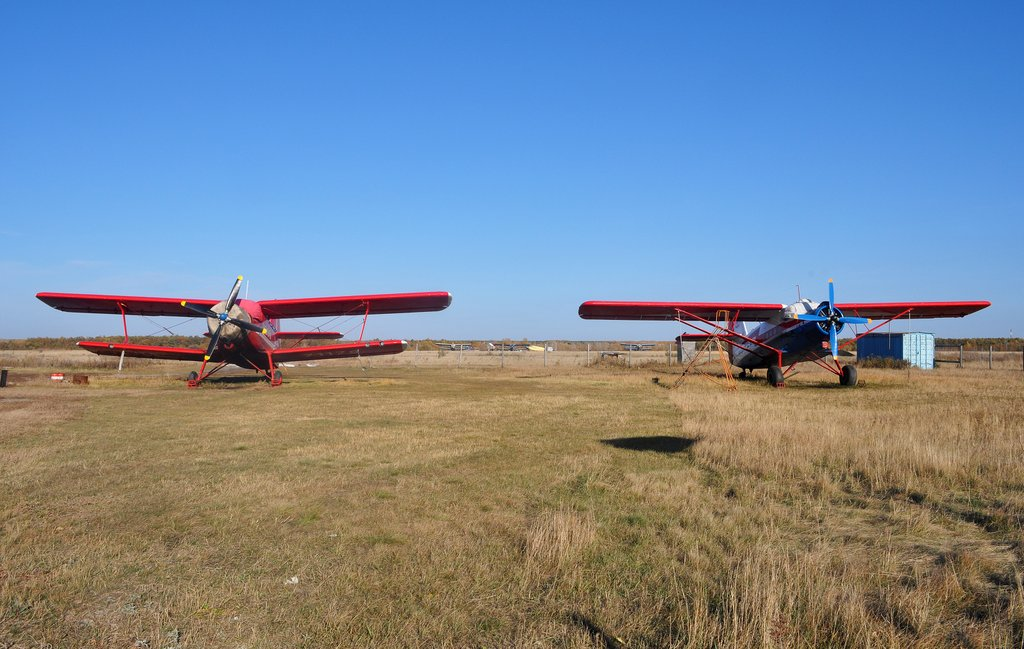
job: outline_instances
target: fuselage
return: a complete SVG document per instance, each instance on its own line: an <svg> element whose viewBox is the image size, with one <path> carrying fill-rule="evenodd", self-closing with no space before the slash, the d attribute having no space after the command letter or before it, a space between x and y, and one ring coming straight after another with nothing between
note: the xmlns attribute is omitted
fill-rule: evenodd
<svg viewBox="0 0 1024 649"><path fill-rule="evenodd" d="M782 365L830 356L828 345L829 336L814 322L796 320L798 314L813 313L823 304L805 299L782 308L776 317L762 322L737 322L734 331L774 349L769 349L740 339L736 339L736 345L730 345L729 351L731 364L742 369L763 369L779 363L778 354L773 350L782 350Z"/></svg>
<svg viewBox="0 0 1024 649"><path fill-rule="evenodd" d="M265 317L259 303L251 300L239 299L229 313L232 317L259 325L266 329L266 333L247 331L229 323L225 324L221 332L215 357L223 361L249 369L256 368L263 370L273 369L273 364L268 353L280 347L280 342L276 336L279 329L279 322L275 319L269 319ZM211 336L219 323L217 319L207 318L208 328ZM221 302L212 309L218 313L225 305Z"/></svg>

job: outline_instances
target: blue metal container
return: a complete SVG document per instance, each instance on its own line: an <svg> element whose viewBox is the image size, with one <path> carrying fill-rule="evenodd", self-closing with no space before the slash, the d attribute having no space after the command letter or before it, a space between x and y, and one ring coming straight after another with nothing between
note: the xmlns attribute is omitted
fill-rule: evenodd
<svg viewBox="0 0 1024 649"><path fill-rule="evenodd" d="M908 361L912 366L924 369L933 369L935 354L935 337L933 333L915 332L902 333L870 334L857 341L857 354L858 360L874 357L889 358Z"/></svg>

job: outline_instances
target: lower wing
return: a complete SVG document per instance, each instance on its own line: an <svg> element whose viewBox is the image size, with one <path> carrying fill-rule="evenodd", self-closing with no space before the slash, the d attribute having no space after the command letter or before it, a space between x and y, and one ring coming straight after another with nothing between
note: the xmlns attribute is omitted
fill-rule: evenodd
<svg viewBox="0 0 1024 649"><path fill-rule="evenodd" d="M386 341L367 341L343 344L283 349L278 349L271 352L274 362L282 362L356 357L395 354L404 351L409 344L403 340L388 340Z"/></svg>
<svg viewBox="0 0 1024 649"><path fill-rule="evenodd" d="M200 362L204 361L205 350L201 349L179 348L130 344L124 343L111 343L87 341L77 343L79 347L95 354L113 356L120 356L123 352L126 357L172 360L196 361ZM211 360L215 362L220 362L220 351L215 351Z"/></svg>

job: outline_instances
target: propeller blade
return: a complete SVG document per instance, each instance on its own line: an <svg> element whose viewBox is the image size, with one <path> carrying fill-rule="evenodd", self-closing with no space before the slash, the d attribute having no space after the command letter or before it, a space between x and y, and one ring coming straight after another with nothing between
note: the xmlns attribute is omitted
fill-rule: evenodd
<svg viewBox="0 0 1024 649"><path fill-rule="evenodd" d="M226 302L225 313L229 312L235 303L241 287L243 276L238 275L236 281Z"/></svg>
<svg viewBox="0 0 1024 649"><path fill-rule="evenodd" d="M798 320L817 322L825 322L829 320L829 318L815 314L798 314L797 317Z"/></svg>
<svg viewBox="0 0 1024 649"><path fill-rule="evenodd" d="M838 346L837 331L836 327L834 323L832 323L829 328L829 333L832 356L836 361L838 358Z"/></svg>
<svg viewBox="0 0 1024 649"><path fill-rule="evenodd" d="M851 324L856 325L867 324L871 322L871 318L867 318L852 316L844 316L838 319L840 322L846 324Z"/></svg>
<svg viewBox="0 0 1024 649"><path fill-rule="evenodd" d="M254 332L266 335L267 331L264 327L259 326L250 322L233 318L231 318L227 321L243 329Z"/></svg>
<svg viewBox="0 0 1024 649"><path fill-rule="evenodd" d="M201 315L205 317L218 318L217 314L210 310L187 302L187 301L180 301L181 306L189 310Z"/></svg>
<svg viewBox="0 0 1024 649"><path fill-rule="evenodd" d="M221 321L211 335L211 339L208 345L205 355L206 360L210 359L216 348L224 323L225 322Z"/></svg>
<svg viewBox="0 0 1024 649"><path fill-rule="evenodd" d="M834 307L835 302L834 297L834 285L832 277L830 278L828 283L829 285L829 302L830 309L831 311Z"/></svg>

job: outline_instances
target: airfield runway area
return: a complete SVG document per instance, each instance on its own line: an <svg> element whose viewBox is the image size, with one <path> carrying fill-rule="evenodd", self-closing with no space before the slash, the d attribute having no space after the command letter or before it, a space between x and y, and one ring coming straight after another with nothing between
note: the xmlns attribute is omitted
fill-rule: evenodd
<svg viewBox="0 0 1024 649"><path fill-rule="evenodd" d="M858 388L841 389L831 374L811 368L775 390L757 381L739 381L735 392L698 376L678 382L663 352L651 352L646 365L610 362L587 368L558 355L506 356L506 367L432 351L364 362L338 361L289 369L281 388L235 376L186 390L182 363L135 363L119 374L108 365L76 365L76 351L50 356L7 356L12 384L0 392L0 647L536 647L990 647L1020 647L1024 641L1024 377L1018 358L994 369L891 370L862 368ZM49 380L54 360L90 377L87 386Z"/></svg>

